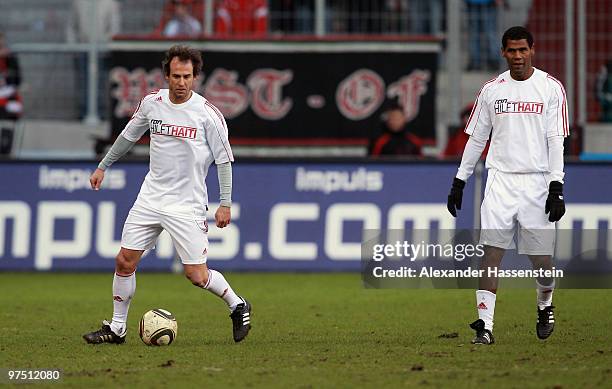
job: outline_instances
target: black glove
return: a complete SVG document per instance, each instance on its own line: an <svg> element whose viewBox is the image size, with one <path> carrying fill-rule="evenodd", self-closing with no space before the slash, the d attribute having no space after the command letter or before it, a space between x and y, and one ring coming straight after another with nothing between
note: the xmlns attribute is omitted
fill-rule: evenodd
<svg viewBox="0 0 612 389"><path fill-rule="evenodd" d="M563 195L563 184L557 181L552 181L549 185L549 192L548 197L546 201L545 208L545 213L549 215L548 221L553 222L559 221L565 212L565 205Z"/></svg>
<svg viewBox="0 0 612 389"><path fill-rule="evenodd" d="M452 216L456 217L457 215L456 209L461 210L463 190L465 186L465 182L462 180L455 177L452 185L450 193L448 196L447 207Z"/></svg>

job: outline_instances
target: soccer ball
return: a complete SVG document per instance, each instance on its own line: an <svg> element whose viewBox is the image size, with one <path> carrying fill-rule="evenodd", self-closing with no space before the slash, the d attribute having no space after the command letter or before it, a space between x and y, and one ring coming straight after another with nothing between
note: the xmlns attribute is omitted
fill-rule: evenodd
<svg viewBox="0 0 612 389"><path fill-rule="evenodd" d="M139 330L140 339L147 345L156 346L170 345L177 336L177 322L173 314L163 309L154 309L145 313L140 321Z"/></svg>

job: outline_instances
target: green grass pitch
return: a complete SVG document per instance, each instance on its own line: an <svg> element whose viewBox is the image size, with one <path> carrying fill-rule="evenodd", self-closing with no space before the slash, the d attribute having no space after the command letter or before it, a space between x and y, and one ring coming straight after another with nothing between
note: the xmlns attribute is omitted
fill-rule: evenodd
<svg viewBox="0 0 612 389"><path fill-rule="evenodd" d="M232 342L230 314L221 300L192 285L179 274L141 274L137 275L137 291L130 310L128 340L124 345L87 345L80 336L98 327L102 318L110 319L112 308L111 292L112 274L58 274L0 273L0 368L23 369L30 368L63 369L63 381L53 384L36 383L36 387L240 387L372 387L473 388L478 387L559 388L609 387L612 380L612 345L610 332L610 314L612 310L612 290L556 290L555 295L557 326L551 338L542 342L535 337L535 290L499 289L494 333L498 342L492 346L472 346L469 342L473 334L467 324L475 319L473 290L363 290L358 274L231 273L226 276L236 290L249 298L253 305L253 328L248 338L238 345ZM139 318L146 310L159 307L170 310L178 319L178 337L170 347L147 347L139 339L137 331Z"/></svg>

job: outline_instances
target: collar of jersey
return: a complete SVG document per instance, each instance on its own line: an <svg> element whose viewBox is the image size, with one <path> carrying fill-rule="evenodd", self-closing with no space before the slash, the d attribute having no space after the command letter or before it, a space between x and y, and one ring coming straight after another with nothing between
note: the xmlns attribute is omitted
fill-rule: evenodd
<svg viewBox="0 0 612 389"><path fill-rule="evenodd" d="M193 91L191 91L191 95L189 98L189 99L182 103L176 104L171 101L169 97L169 92L168 95L168 99L167 99L170 105L174 107L182 107L188 104L194 97L195 92Z"/></svg>
<svg viewBox="0 0 612 389"><path fill-rule="evenodd" d="M533 68L534 70L531 76L525 80L517 80L512 77L509 71L508 72L508 80L519 84L526 83L533 80L538 70L534 65Z"/></svg>

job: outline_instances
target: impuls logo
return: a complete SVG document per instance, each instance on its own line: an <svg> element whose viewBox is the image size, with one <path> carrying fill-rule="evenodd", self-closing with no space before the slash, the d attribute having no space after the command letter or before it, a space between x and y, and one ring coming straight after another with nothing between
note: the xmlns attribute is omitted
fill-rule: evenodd
<svg viewBox="0 0 612 389"><path fill-rule="evenodd" d="M73 169L51 168L44 165L39 168L39 189L62 189L68 192L72 192L76 190L82 190L91 189L89 178L93 171L86 169ZM126 175L124 170L120 169L113 169L106 171L103 185L103 189L118 190L125 188L126 184Z"/></svg>
<svg viewBox="0 0 612 389"><path fill-rule="evenodd" d="M362 167L356 170L351 171L333 170L307 170L300 166L296 171L295 185L297 191L319 191L327 194L338 191L350 192L359 191L368 191L372 192L381 191L383 187L383 172L368 170Z"/></svg>

